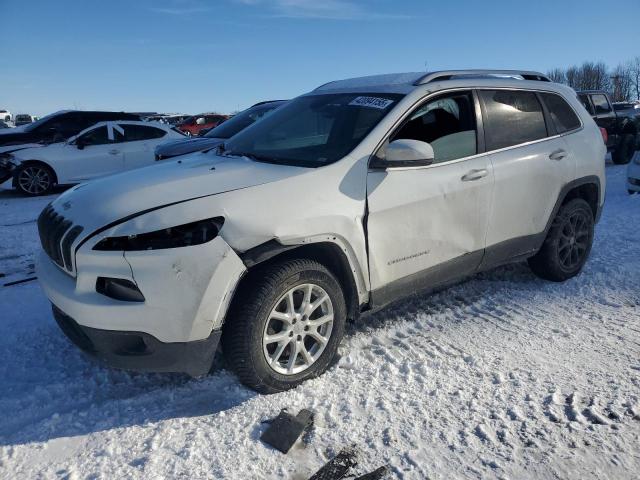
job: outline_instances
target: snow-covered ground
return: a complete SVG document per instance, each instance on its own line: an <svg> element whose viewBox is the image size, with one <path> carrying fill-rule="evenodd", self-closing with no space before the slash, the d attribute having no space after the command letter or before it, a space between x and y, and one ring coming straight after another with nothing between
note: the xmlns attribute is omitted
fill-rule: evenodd
<svg viewBox="0 0 640 480"><path fill-rule="evenodd" d="M47 301L36 282L0 288L0 478L136 479L165 478L203 479L306 478L342 447L355 444L360 452L359 473L388 463L397 478L627 479L640 477L640 195L628 196L624 185L625 167L608 166L607 202L590 260L581 276L559 285L536 279L524 265L508 266L479 276L440 293L409 299L348 328L339 360L324 376L286 393L262 397L245 388L222 366L210 377L194 380L182 376L131 374L94 365L66 340L52 319ZM38 247L35 218L50 198L27 199L0 188L0 284L31 276L34 253ZM309 435L286 456L265 446L257 439L266 426L260 422L275 415L283 408L315 410L317 422Z"/></svg>

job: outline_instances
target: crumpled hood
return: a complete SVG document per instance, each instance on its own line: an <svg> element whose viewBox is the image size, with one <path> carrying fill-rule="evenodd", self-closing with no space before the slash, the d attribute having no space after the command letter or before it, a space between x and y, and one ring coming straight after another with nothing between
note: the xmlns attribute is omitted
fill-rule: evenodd
<svg viewBox="0 0 640 480"><path fill-rule="evenodd" d="M169 160L147 167L128 171L98 179L78 186L62 194L52 204L55 210L74 223L84 227L83 236L105 226L113 224L140 213L180 202L272 182L304 173L306 168L256 162L240 157L222 157L209 153L196 153L176 160Z"/></svg>
<svg viewBox="0 0 640 480"><path fill-rule="evenodd" d="M156 154L166 158L204 150L206 149L213 148L224 142L225 139L204 137L200 137L198 138L182 139L166 142L156 147L155 152Z"/></svg>

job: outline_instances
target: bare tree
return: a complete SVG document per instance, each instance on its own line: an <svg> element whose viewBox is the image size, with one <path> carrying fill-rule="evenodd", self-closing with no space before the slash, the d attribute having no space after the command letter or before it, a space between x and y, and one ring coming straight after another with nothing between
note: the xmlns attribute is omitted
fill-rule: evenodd
<svg viewBox="0 0 640 480"><path fill-rule="evenodd" d="M640 56L636 56L630 63L630 72L632 84L632 90L634 91L636 100L640 101Z"/></svg>
<svg viewBox="0 0 640 480"><path fill-rule="evenodd" d="M631 97L633 79L632 76L632 64L628 61L627 63L618 65L611 73L611 89L612 101L617 102L628 101Z"/></svg>
<svg viewBox="0 0 640 480"><path fill-rule="evenodd" d="M560 68L555 68L549 71L548 70L547 75L551 80L552 81L556 83L567 83L566 78L566 74L564 70Z"/></svg>
<svg viewBox="0 0 640 480"><path fill-rule="evenodd" d="M552 81L566 84L577 90L602 90L611 92L614 101L623 101L635 98L640 101L640 55L630 62L619 64L614 70L610 71L604 62L584 62L581 66L574 65L567 68L555 68L550 70L546 73Z"/></svg>

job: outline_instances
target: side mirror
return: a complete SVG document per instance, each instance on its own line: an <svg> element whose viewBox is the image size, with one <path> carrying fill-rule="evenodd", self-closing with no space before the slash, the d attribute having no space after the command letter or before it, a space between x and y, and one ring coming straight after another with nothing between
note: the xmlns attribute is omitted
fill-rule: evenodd
<svg viewBox="0 0 640 480"><path fill-rule="evenodd" d="M371 168L384 168L425 166L433 164L434 159L434 152L432 147L429 143L421 141L409 139L401 139L390 142L385 152L385 159L375 157L371 164Z"/></svg>
<svg viewBox="0 0 640 480"><path fill-rule="evenodd" d="M82 138L78 138L75 142L76 147L80 150L84 149L85 147L85 143L83 139Z"/></svg>

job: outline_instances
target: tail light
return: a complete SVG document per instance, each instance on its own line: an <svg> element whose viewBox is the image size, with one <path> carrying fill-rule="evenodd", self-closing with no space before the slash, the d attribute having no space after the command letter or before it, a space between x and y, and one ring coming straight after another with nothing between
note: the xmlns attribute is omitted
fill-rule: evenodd
<svg viewBox="0 0 640 480"><path fill-rule="evenodd" d="M599 128L605 145L608 143L608 134L606 129L601 127Z"/></svg>

